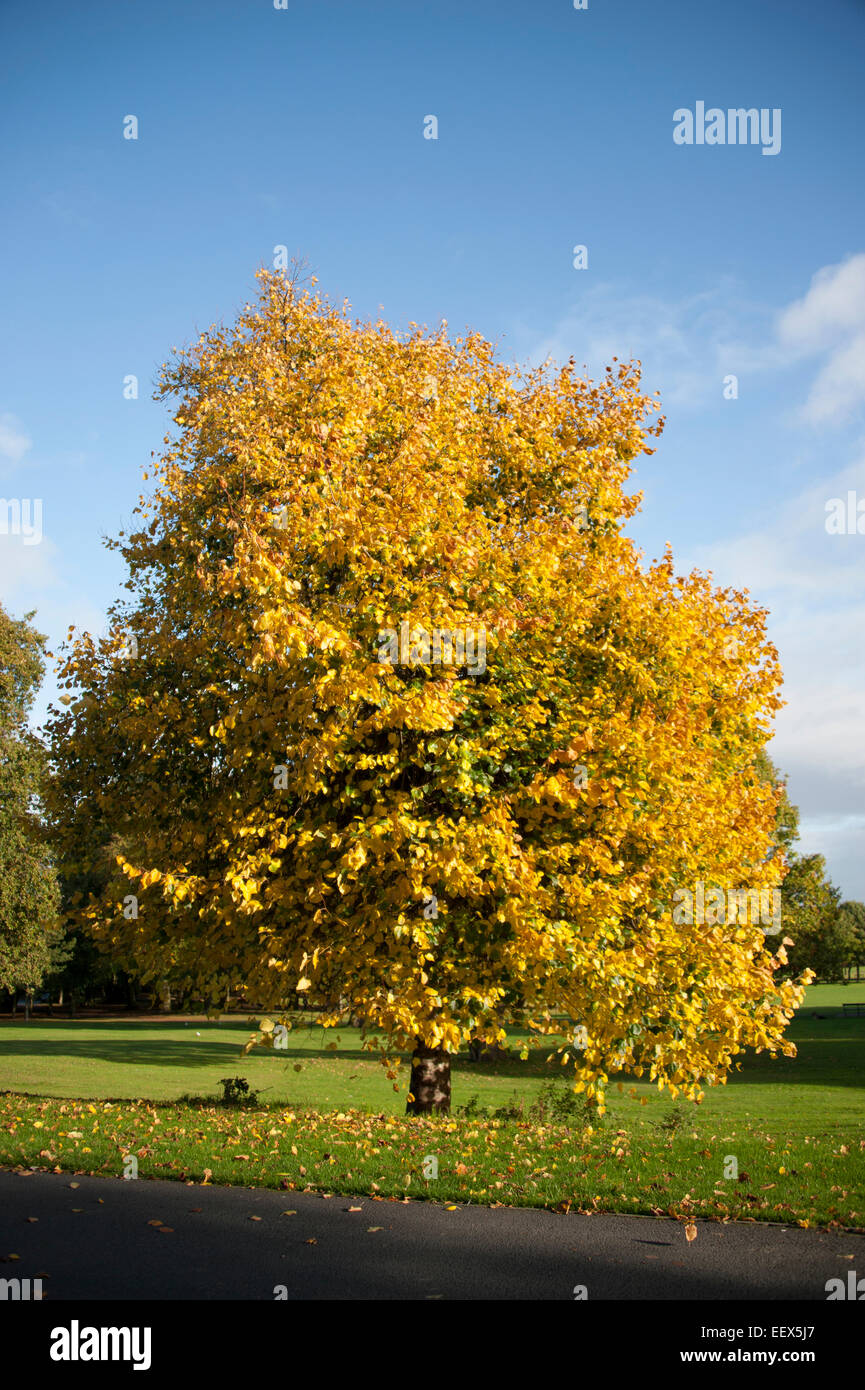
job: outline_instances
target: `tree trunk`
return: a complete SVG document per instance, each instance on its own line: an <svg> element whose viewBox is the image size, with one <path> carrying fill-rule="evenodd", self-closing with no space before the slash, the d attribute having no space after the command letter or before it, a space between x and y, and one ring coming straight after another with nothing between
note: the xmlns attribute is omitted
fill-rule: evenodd
<svg viewBox="0 0 865 1390"><path fill-rule="evenodd" d="M451 1097L451 1056L441 1047L430 1048L418 1040L412 1060L410 1084L410 1093L413 1098L407 1101L406 1114L449 1114Z"/></svg>

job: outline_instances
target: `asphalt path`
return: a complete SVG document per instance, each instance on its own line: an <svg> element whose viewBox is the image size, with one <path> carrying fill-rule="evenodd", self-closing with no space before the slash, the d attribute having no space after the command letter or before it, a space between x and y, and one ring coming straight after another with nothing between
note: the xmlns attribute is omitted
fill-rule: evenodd
<svg viewBox="0 0 865 1390"><path fill-rule="evenodd" d="M537 1210L392 1201L256 1189L4 1171L0 1175L0 1279L40 1277L47 1300L321 1300L575 1300L575 1287L584 1286L589 1300L826 1300L825 1282L856 1268L865 1273L865 1243L862 1236L756 1223L697 1222L697 1237L688 1243L681 1222L637 1216L558 1214Z"/></svg>

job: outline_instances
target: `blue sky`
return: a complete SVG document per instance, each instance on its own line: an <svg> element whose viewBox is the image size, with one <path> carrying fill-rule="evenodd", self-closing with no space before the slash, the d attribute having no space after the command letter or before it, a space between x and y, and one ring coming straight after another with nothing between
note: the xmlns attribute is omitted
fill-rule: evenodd
<svg viewBox="0 0 865 1390"><path fill-rule="evenodd" d="M865 4L860 0L740 0L692 6L642 0L539 0L535 3L289 0L282 11L269 0L90 0L86 6L7 0L1 13L4 226L0 238L4 330L0 352L0 490L5 498L42 499L42 541L0 534L0 598L15 614L33 608L55 647L70 624L99 631L124 574L99 540L128 522L151 451L159 449L168 418L149 393L166 354L216 319L231 319L279 244L306 258L324 290L362 315L474 328L495 341L506 361L575 356L596 372L615 354L642 358L647 386L660 391L668 426L654 457L640 461L635 480L646 500L630 531L650 558L670 540L680 568L705 568L768 604L788 683L772 751L803 814L801 849L821 851L844 895L865 899L865 534L828 535L825 503L850 491L865 500L865 185L863 179ZM781 150L765 156L759 144L676 145L673 111L708 107L781 110ZM127 375L139 376L139 399L123 399ZM123 139L125 116L138 117L138 140ZM424 139L425 116L438 117L438 139ZM588 247L587 269L573 268L576 244ZM724 380L737 376L738 397L724 399Z"/></svg>

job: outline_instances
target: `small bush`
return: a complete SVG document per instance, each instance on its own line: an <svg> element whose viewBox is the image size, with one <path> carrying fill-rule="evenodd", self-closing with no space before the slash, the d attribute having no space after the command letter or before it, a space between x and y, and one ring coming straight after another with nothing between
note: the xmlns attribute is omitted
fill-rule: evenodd
<svg viewBox="0 0 865 1390"><path fill-rule="evenodd" d="M582 1093L575 1093L566 1078L557 1078L544 1082L529 1112L529 1118L543 1122L568 1124L578 1127L594 1126L599 1127L605 1118L599 1115L595 1104Z"/></svg>
<svg viewBox="0 0 865 1390"><path fill-rule="evenodd" d="M658 1127L672 1136L683 1126L687 1118L686 1113L682 1107L676 1106L658 1122Z"/></svg>
<svg viewBox="0 0 865 1390"><path fill-rule="evenodd" d="M223 1088L223 1095L218 1103L227 1106L255 1106L258 1102L258 1093L251 1090L248 1082L245 1078L236 1076L232 1078L222 1078L219 1083Z"/></svg>
<svg viewBox="0 0 865 1390"><path fill-rule="evenodd" d="M604 1124L604 1116L599 1116L596 1105L583 1094L574 1092L565 1078L545 1081L533 1102L529 1103L515 1092L513 1100L492 1110L479 1108L475 1097L465 1106L460 1108L460 1113L470 1117L490 1116L495 1119L523 1122L562 1124L581 1129L591 1126L596 1129Z"/></svg>

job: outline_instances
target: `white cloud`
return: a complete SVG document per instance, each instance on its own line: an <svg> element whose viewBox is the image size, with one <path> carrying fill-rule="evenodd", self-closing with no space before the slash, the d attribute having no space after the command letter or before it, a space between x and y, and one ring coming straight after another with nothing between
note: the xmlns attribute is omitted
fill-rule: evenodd
<svg viewBox="0 0 865 1390"><path fill-rule="evenodd" d="M865 400L865 253L859 253L838 264L822 268L814 275L808 292L779 315L777 334L779 345L794 358L822 353L828 355L815 380L801 413L803 419L811 424L845 421Z"/></svg>
<svg viewBox="0 0 865 1390"><path fill-rule="evenodd" d="M803 809L799 850L825 854L829 875L842 885L847 896L865 896L865 738L865 535L829 535L825 528L825 502L853 490L865 497L865 460L861 460L799 494L731 540L703 548L681 565L711 570L717 583L750 590L752 598L769 609L768 634L778 649L784 674L782 696L787 705L778 713L769 753L789 779L790 798Z"/></svg>
<svg viewBox="0 0 865 1390"><path fill-rule="evenodd" d="M0 534L0 594L5 605L16 604L21 607L34 596L57 589L62 583L54 565L59 553L57 548L46 536L37 544L26 545L22 536Z"/></svg>
<svg viewBox="0 0 865 1390"><path fill-rule="evenodd" d="M838 423L849 418L865 398L865 330L833 351L813 383L809 396L801 413L803 420L811 424Z"/></svg>
<svg viewBox="0 0 865 1390"><path fill-rule="evenodd" d="M0 417L0 473L6 473L17 467L32 445L32 441L24 430L20 421L12 413L3 413Z"/></svg>
<svg viewBox="0 0 865 1390"><path fill-rule="evenodd" d="M796 767L802 774L828 773L865 779L865 607L865 535L831 535L825 530L826 501L852 490L865 497L865 463L865 458L799 494L743 534L723 543L702 548L694 563L713 572L717 582L750 589L753 597L771 609L770 633L779 650L785 675L784 697L789 704L778 716L775 749L785 768Z"/></svg>
<svg viewBox="0 0 865 1390"><path fill-rule="evenodd" d="M732 344L745 323L769 332L771 309L744 302L734 284L726 282L716 288L677 301L650 294L627 295L611 284L597 285L582 294L576 307L563 316L550 332L540 337L523 324L514 333L520 355L537 365L549 358L558 363L574 356L579 366L585 364L591 376L599 376L615 355L619 360L640 359L643 365L643 387L650 392L660 389L663 406L681 411L702 407L711 399L721 400L723 376L743 370L748 350Z"/></svg>
<svg viewBox="0 0 865 1390"><path fill-rule="evenodd" d="M859 253L836 265L828 266L817 271L805 296L791 305L781 314L778 324L778 335L782 343L801 350L810 351L833 347L840 333L857 331L865 325L865 253Z"/></svg>
<svg viewBox="0 0 865 1390"><path fill-rule="evenodd" d="M534 363L567 360L572 354L595 376L613 359L639 358L643 364L645 389L660 390L663 406L681 412L721 399L721 384L725 375L788 370L809 360L823 357L797 419L810 425L844 424L865 401L865 253L856 253L843 262L818 269L806 294L777 313L769 306L744 297L739 286L728 279L712 289L677 300L644 293L633 295L607 283L583 291L576 304L542 337L520 324L514 334L524 356Z"/></svg>
<svg viewBox="0 0 865 1390"><path fill-rule="evenodd" d="M702 546L697 562L702 569L711 568L722 581L739 587L745 585L767 597L780 597L791 612L793 604L807 604L812 615L817 604L826 603L834 612L842 604L865 599L865 535L833 535L826 531L827 504L834 499L845 501L849 490L865 499L865 454L860 460L778 504L772 514L748 519L751 524L742 534L716 545Z"/></svg>
<svg viewBox="0 0 865 1390"><path fill-rule="evenodd" d="M826 858L828 877L841 888L843 897L865 902L865 874L863 870L863 851L865 847L865 815L858 814L844 817L821 819L801 818L800 823L800 841L798 847L800 853L820 853Z"/></svg>

